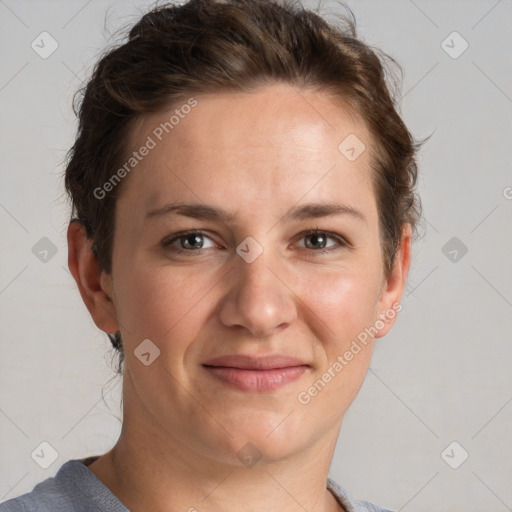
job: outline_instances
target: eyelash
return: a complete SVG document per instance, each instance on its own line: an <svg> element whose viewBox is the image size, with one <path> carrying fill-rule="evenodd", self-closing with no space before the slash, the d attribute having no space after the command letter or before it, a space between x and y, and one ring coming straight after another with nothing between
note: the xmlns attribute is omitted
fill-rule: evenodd
<svg viewBox="0 0 512 512"><path fill-rule="evenodd" d="M176 254L182 254L187 253L194 256L201 256L206 249L199 249L195 250L187 249L179 249L171 246L173 243L180 240L197 234L210 239L215 243L206 233L200 230L191 230L176 234L176 235L169 239L165 239L162 243L164 247L169 249ZM301 234L301 238L321 234L329 238L336 240L339 246L340 247L318 249L320 250L310 249L310 251L316 254L324 254L329 253L340 248L350 248L351 246L344 238L337 234L326 231L323 231L318 229L309 230Z"/></svg>

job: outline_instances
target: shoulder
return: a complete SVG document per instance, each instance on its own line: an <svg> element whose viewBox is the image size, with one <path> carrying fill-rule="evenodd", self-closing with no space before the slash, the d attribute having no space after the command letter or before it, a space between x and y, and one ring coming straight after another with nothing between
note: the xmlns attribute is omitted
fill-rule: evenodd
<svg viewBox="0 0 512 512"><path fill-rule="evenodd" d="M372 503L355 499L352 495L332 479L328 477L327 487L343 506L346 512L394 512L388 509L382 508Z"/></svg>
<svg viewBox="0 0 512 512"><path fill-rule="evenodd" d="M114 512L124 512L128 510L110 491L84 464L81 459L73 459L63 464L55 476L47 479L36 485L31 492L6 501L0 504L0 512L94 512L108 509Z"/></svg>
<svg viewBox="0 0 512 512"><path fill-rule="evenodd" d="M0 512L23 512L35 510L47 511L51 510L53 506L59 506L56 502L61 501L66 490L58 480L57 476L46 479L36 485L32 491L7 501L0 504ZM68 462L60 469L57 475L61 472L63 468Z"/></svg>

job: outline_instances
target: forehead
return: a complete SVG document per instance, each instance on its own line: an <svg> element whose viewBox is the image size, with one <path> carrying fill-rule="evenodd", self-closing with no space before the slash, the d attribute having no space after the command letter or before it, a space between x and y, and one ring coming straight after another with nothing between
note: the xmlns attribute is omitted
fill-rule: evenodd
<svg viewBox="0 0 512 512"><path fill-rule="evenodd" d="M276 203L296 203L303 197L309 201L321 199L366 202L369 209L373 198L369 165L370 136L364 122L327 96L317 91L299 90L287 84L278 84L250 93L229 92L191 95L173 104L172 108L142 116L134 124L131 134L130 153L145 145L152 146L130 174L128 182L118 202L146 211L165 201L176 200L223 204L228 199L235 210L259 202L272 200Z"/></svg>

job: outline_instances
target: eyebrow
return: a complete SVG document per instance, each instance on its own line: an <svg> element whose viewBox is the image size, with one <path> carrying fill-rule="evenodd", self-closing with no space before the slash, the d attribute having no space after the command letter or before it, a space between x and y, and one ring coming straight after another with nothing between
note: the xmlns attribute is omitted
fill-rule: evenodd
<svg viewBox="0 0 512 512"><path fill-rule="evenodd" d="M231 222L234 218L234 214L224 209L203 204L170 203L159 208L149 211L144 219L148 219L170 214L185 216L200 220ZM350 206L338 203L311 203L294 207L285 214L281 220L302 220L338 215L348 215L366 223L366 219L360 211Z"/></svg>

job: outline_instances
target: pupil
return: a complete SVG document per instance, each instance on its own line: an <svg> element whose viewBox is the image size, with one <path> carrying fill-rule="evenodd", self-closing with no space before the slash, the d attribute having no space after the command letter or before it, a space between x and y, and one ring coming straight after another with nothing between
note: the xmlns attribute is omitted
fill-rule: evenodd
<svg viewBox="0 0 512 512"><path fill-rule="evenodd" d="M322 246L323 244L323 237L318 235L310 235L313 242L313 246L316 247L317 245L315 244L320 243Z"/></svg>
<svg viewBox="0 0 512 512"><path fill-rule="evenodd" d="M202 244L201 241L201 237L198 235L191 235L185 240L190 244L188 245L194 246L195 243L199 244L199 248L201 248ZM193 239L192 243L189 242Z"/></svg>

